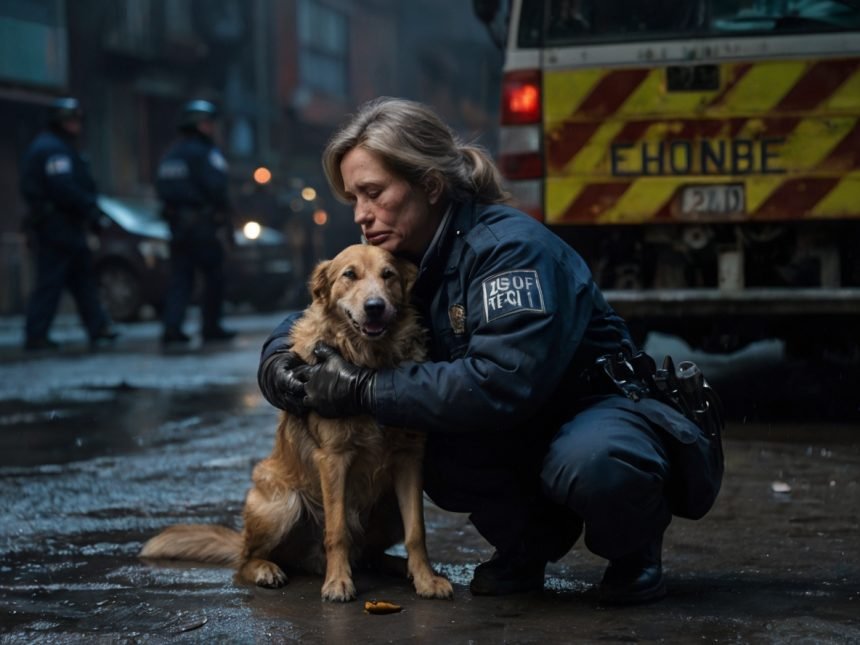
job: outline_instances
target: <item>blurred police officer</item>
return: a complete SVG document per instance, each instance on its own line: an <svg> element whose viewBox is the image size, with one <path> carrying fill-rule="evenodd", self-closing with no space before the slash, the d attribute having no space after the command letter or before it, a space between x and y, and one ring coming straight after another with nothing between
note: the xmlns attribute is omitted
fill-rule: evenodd
<svg viewBox="0 0 860 645"><path fill-rule="evenodd" d="M101 230L104 217L97 205L97 189L88 165L77 149L77 140L83 127L83 111L77 99L69 97L55 100L49 108L48 128L31 143L23 158L20 188L29 208L23 224L29 245L35 254L37 278L28 306L25 331L25 349L32 350L57 348L57 344L47 336L64 288L69 288L92 345L114 340L118 335L99 300L88 236Z"/></svg>
<svg viewBox="0 0 860 645"><path fill-rule="evenodd" d="M202 334L204 341L228 340L236 335L235 331L225 329L221 326L224 274L224 250L219 234L222 229L227 243L232 244L233 229L230 219L231 208L228 195L227 163L214 141L217 113L215 106L209 100L191 100L183 107L179 125L180 137L166 153L159 165L156 185L158 194L163 203L163 215L171 227L171 272L163 318L164 328L162 340L165 344L187 343L191 338L182 331L185 312L191 297L195 270L201 270L205 283L202 306Z"/></svg>

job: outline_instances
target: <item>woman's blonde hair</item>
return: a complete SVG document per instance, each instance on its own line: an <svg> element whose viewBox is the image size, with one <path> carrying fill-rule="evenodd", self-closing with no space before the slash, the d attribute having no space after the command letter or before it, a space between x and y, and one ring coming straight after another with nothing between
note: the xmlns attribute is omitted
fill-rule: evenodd
<svg viewBox="0 0 860 645"><path fill-rule="evenodd" d="M473 199L486 203L500 203L508 200L508 195L502 187L500 173L487 152L480 146L465 143L428 107L415 101L386 97L382 97L363 104L355 115L331 137L323 154L323 167L331 188L340 199L348 201L340 168L341 161L349 151L359 146L378 155L387 168L413 185L428 189L436 182L440 182L445 196L452 199Z"/></svg>

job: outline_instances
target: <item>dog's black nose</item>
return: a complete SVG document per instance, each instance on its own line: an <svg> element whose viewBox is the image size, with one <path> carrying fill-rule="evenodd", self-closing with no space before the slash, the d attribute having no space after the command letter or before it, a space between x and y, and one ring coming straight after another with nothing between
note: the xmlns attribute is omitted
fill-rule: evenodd
<svg viewBox="0 0 860 645"><path fill-rule="evenodd" d="M369 319L377 319L381 317L385 311L386 305L385 301L381 298L369 298L364 305L364 309Z"/></svg>

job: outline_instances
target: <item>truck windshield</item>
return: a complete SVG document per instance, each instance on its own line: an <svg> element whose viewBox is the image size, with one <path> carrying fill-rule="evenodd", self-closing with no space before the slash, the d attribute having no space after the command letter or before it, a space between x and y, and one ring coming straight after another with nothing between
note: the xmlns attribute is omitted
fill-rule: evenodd
<svg viewBox="0 0 860 645"><path fill-rule="evenodd" d="M519 47L559 46L606 42L631 42L708 37L778 34L801 34L860 29L860 0L649 0L645 3L641 0L523 0L517 40ZM540 37L546 24L546 38Z"/></svg>

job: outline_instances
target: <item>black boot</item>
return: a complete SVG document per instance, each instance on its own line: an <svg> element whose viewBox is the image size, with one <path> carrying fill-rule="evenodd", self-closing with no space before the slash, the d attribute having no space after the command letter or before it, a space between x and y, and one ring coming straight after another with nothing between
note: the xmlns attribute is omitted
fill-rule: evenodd
<svg viewBox="0 0 860 645"><path fill-rule="evenodd" d="M163 345L187 344L191 341L191 337L181 331L181 329L175 328L166 328L163 333L161 340Z"/></svg>
<svg viewBox="0 0 860 645"><path fill-rule="evenodd" d="M545 570L547 559L539 554L529 553L527 549L521 548L513 552L501 552L497 550L489 560L476 567L470 586L470 590L473 595L495 596L536 591L543 589Z"/></svg>
<svg viewBox="0 0 860 645"><path fill-rule="evenodd" d="M627 605L643 603L662 599L666 594L666 587L663 575L661 558L662 546L662 534L657 539L653 540L640 550L618 559L610 561L599 587L599 598L601 603L612 605Z"/></svg>
<svg viewBox="0 0 860 645"><path fill-rule="evenodd" d="M27 338L25 342L24 349L28 351L51 350L55 350L59 348L59 344L48 337L40 337L36 338Z"/></svg>
<svg viewBox="0 0 860 645"><path fill-rule="evenodd" d="M111 343L119 337L119 331L111 325L106 325L99 329L90 339L90 347L97 347L102 345Z"/></svg>
<svg viewBox="0 0 860 645"><path fill-rule="evenodd" d="M214 328L204 330L202 334L203 340L208 342L215 341L227 341L236 337L238 332L234 330L229 330L219 326Z"/></svg>

